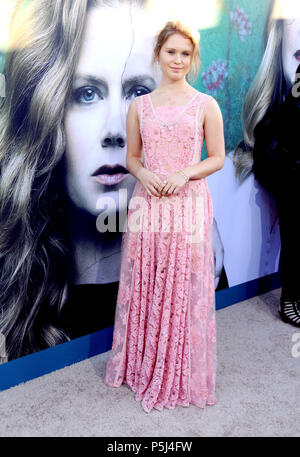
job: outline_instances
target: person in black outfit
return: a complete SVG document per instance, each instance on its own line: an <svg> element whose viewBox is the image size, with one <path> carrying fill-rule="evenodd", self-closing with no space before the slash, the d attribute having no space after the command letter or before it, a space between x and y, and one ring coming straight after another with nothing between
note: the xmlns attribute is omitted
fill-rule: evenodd
<svg viewBox="0 0 300 457"><path fill-rule="evenodd" d="M253 152L253 172L256 178L274 197L277 207L280 227L281 247L279 270L282 288L280 300L279 313L283 321L300 328L300 239L299 226L297 222L300 197L300 144L299 140L300 122L300 64L296 72L295 82L281 104L271 106L254 130L255 141Z"/></svg>

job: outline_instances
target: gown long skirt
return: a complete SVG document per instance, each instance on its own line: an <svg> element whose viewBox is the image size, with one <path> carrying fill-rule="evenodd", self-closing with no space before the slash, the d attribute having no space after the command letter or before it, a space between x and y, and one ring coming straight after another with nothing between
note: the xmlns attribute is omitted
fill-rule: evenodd
<svg viewBox="0 0 300 457"><path fill-rule="evenodd" d="M126 226L123 236L120 278L115 317L113 344L106 367L105 384L109 386L118 387L125 382L135 393L135 398L147 413L154 409L161 410L165 407L173 410L177 404L186 407L192 404L201 408L215 403L216 339L214 274L214 259L212 241L213 207L207 183L204 178L189 181L177 195L165 196L159 199L149 195L140 183L136 184L129 207Z"/></svg>

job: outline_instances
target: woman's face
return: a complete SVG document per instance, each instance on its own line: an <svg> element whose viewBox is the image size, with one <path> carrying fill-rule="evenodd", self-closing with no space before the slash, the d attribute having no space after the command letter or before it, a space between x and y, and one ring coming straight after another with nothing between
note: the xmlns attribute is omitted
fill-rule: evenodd
<svg viewBox="0 0 300 457"><path fill-rule="evenodd" d="M169 79L173 80L177 80L185 77L191 68L193 47L191 40L178 33L174 33L166 40L161 49L159 55L159 62L163 75Z"/></svg>
<svg viewBox="0 0 300 457"><path fill-rule="evenodd" d="M295 74L298 66L300 62L300 17L292 19L287 19L283 21L283 32L282 51L283 69L286 82L290 87L295 81Z"/></svg>
<svg viewBox="0 0 300 457"><path fill-rule="evenodd" d="M64 121L66 136L66 151L64 159L66 170L66 184L67 192L74 205L96 216L101 212L98 208L103 197L110 197L115 203L117 211L125 210L136 180L126 169L126 114L130 101L136 97L154 90L157 84L151 70L152 37L140 30L133 30L129 9L125 4L117 8L107 7L99 7L91 9L88 16L78 63L75 72L71 99L68 104ZM127 189L127 198L119 201L119 189ZM107 213L115 208L106 207Z"/></svg>

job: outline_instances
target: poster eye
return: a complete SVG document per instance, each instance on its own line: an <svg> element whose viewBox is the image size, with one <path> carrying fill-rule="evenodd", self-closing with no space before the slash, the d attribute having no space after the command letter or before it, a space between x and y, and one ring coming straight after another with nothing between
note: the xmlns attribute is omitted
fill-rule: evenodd
<svg viewBox="0 0 300 457"><path fill-rule="evenodd" d="M137 97L148 93L152 91L148 87L141 85L137 85L135 86L134 86L129 90L126 98L128 99L132 99Z"/></svg>
<svg viewBox="0 0 300 457"><path fill-rule="evenodd" d="M76 103L83 104L90 104L100 100L103 100L104 98L101 93L98 89L93 87L86 86L75 90L73 94L73 98Z"/></svg>

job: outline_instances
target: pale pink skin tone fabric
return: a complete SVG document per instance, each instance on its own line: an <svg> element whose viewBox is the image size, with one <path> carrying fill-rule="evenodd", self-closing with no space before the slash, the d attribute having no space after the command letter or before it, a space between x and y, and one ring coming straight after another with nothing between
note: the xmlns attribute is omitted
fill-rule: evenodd
<svg viewBox="0 0 300 457"><path fill-rule="evenodd" d="M216 340L214 266L212 239L213 207L206 179L192 179L181 188L177 194L166 195L159 199L148 194L138 180L131 198L140 197L140 228L135 232L129 222L137 208L129 206L126 230L123 235L120 278L116 309L112 349L106 367L105 384L114 388L126 383L135 393L135 398L148 413L154 408L161 411L164 407L172 410L177 404L186 407L192 404L202 408L216 403L215 390L216 358ZM198 91L185 106L171 105L154 108L149 94L138 97L137 101L141 135L143 143L143 156L144 166L159 175L162 179L182 168L199 163L204 139L203 120L206 106L213 98ZM181 230L174 229L183 206L190 209L190 225L184 223ZM165 214L163 208L168 202L170 210L170 223L164 232ZM200 228L198 236L192 237L191 223ZM159 226L154 232L152 215L156 214L154 220ZM200 203L200 212L196 211L196 201ZM165 123L173 124L170 129ZM191 206L185 204L192 201Z"/></svg>

